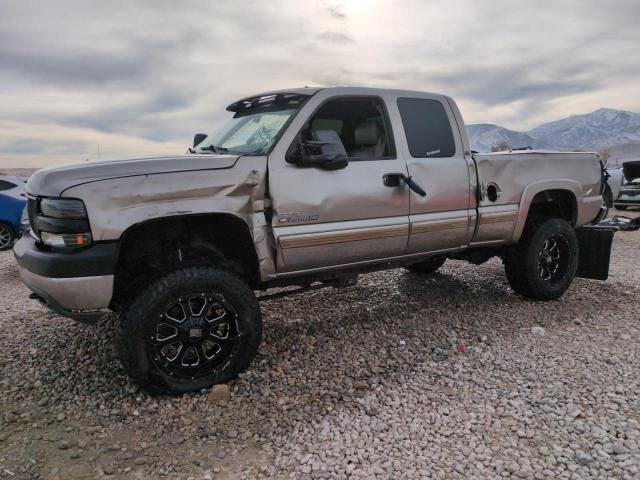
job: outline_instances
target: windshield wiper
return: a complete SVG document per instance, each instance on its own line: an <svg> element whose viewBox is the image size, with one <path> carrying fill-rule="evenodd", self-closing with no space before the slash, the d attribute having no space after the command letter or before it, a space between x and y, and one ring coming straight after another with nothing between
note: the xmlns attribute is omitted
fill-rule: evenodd
<svg viewBox="0 0 640 480"><path fill-rule="evenodd" d="M217 146L216 146L212 144L207 146L200 148L200 151L210 151L217 154L223 154L229 152L228 148Z"/></svg>

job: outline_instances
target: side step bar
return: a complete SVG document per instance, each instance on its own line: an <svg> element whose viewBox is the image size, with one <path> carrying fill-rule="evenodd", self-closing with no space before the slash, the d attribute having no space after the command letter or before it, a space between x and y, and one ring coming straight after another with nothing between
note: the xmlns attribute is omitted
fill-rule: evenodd
<svg viewBox="0 0 640 480"><path fill-rule="evenodd" d="M270 294L266 294L257 296L257 301L264 301L288 296L329 287L337 288L344 288L356 285L358 280L358 275L354 275L350 276L346 276L318 283L305 285L298 288L286 290Z"/></svg>

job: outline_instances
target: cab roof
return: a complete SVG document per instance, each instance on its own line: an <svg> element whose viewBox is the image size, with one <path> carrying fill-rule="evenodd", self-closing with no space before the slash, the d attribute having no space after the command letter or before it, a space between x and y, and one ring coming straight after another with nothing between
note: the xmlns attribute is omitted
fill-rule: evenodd
<svg viewBox="0 0 640 480"><path fill-rule="evenodd" d="M275 101L285 101L296 97L307 96L311 96L322 90L338 90L355 94L376 94L380 95L386 93L393 92L405 95L418 94L425 94L443 99L448 98L444 95L412 90L362 87L340 86L330 86L326 87L309 87L288 89L269 91L247 97L239 100L227 106L226 110L236 112L251 108L258 106L262 103L271 103Z"/></svg>

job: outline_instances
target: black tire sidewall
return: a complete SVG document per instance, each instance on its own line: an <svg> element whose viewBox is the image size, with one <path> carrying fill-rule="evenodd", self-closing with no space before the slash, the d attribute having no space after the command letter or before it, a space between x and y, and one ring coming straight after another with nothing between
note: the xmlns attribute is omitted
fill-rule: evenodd
<svg viewBox="0 0 640 480"><path fill-rule="evenodd" d="M523 263L520 261L518 247L509 247L505 255L504 262L506 276L509 283L514 292L522 294L525 288L524 284Z"/></svg>
<svg viewBox="0 0 640 480"><path fill-rule="evenodd" d="M144 386L153 393L185 393L207 388L214 384L226 382L248 367L257 352L261 337L261 316L257 300L251 289L236 275L228 271L207 267L191 267L172 272L154 282L124 309L120 334L121 353L125 367L134 381ZM236 311L239 330L243 333L236 342L232 355L220 366L209 375L193 379L174 377L154 364L148 340L155 332L155 321L166 305L180 296L184 296L195 291L213 291L220 292Z"/></svg>
<svg viewBox="0 0 640 480"><path fill-rule="evenodd" d="M577 238L575 232L569 223L564 220L555 218L546 220L533 228L526 241L523 251L518 252L524 260L523 271L527 296L543 300L549 300L558 298L569 288L575 276L577 270L579 257L579 250ZM553 286L540 278L538 273L539 259L539 253L545 241L554 235L561 235L567 243L569 251L568 263L561 279Z"/></svg>

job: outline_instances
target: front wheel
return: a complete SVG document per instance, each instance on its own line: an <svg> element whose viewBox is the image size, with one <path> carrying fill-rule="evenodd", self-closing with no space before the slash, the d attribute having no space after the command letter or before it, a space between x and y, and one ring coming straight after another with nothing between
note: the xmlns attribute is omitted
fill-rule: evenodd
<svg viewBox="0 0 640 480"><path fill-rule="evenodd" d="M7 250L12 247L15 240L15 235L12 228L5 224L0 222L0 251Z"/></svg>
<svg viewBox="0 0 640 480"><path fill-rule="evenodd" d="M247 368L257 352L261 336L261 315L257 300L249 286L234 273L220 269L202 266L176 270L154 281L123 309L117 323L117 337L122 363L132 380L153 393L184 393L207 388L214 384L228 381Z"/></svg>
<svg viewBox="0 0 640 480"><path fill-rule="evenodd" d="M514 291L532 299L543 300L553 300L561 297L571 284L575 276L578 265L579 252L577 238L575 232L569 223L562 219L553 218L530 223L525 229L519 243L508 252L505 258L505 268L508 280Z"/></svg>

